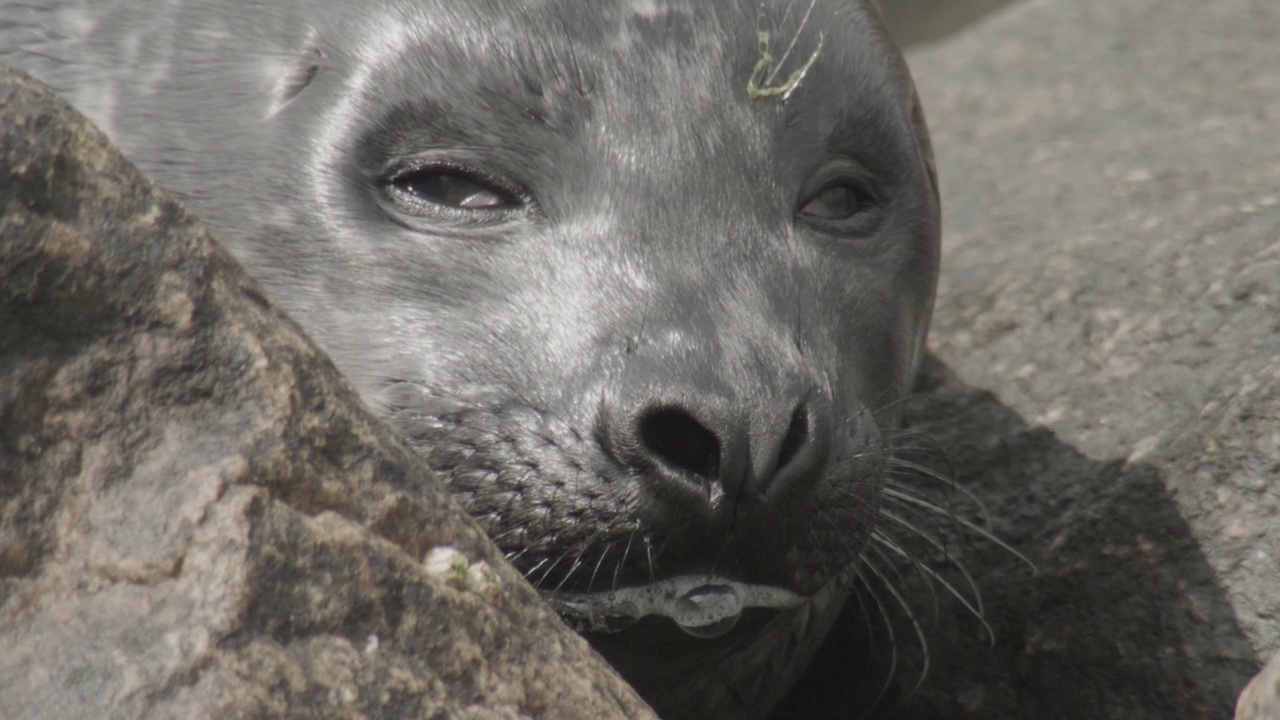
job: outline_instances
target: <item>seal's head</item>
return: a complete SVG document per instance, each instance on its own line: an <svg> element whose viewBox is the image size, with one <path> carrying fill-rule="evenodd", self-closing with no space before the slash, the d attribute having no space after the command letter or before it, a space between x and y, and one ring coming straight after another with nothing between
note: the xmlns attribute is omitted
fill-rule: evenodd
<svg viewBox="0 0 1280 720"><path fill-rule="evenodd" d="M98 69L127 65L129 82L100 82L79 98L143 167L181 193L330 354L366 398L406 432L514 564L664 712L701 717L763 713L790 683L832 621L878 522L890 450L881 431L894 426L920 360L939 267L939 207L925 128L909 75L870 4L845 0L541 0L534 2L419 0L289 0L266 5L214 0L103 18L86 45ZM109 43L111 23L167 26L164 51Z"/></svg>

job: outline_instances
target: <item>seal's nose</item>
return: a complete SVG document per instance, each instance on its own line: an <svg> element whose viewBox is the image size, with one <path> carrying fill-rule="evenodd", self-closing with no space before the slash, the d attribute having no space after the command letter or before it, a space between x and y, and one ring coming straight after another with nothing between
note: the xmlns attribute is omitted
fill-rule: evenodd
<svg viewBox="0 0 1280 720"><path fill-rule="evenodd" d="M642 449L670 470L687 474L704 482L716 482L720 479L721 455L721 444L716 432L709 429L687 410L677 407L659 407L643 413L639 420L639 438Z"/></svg>
<svg viewBox="0 0 1280 720"><path fill-rule="evenodd" d="M731 507L748 498L766 502L803 487L820 477L827 461L830 431L828 404L805 392L804 399L788 402L776 396L746 403L703 394L680 393L678 397L644 397L615 415L616 425L605 433L611 455L639 470L648 483L649 491L663 497L683 496L716 506L726 499Z"/></svg>

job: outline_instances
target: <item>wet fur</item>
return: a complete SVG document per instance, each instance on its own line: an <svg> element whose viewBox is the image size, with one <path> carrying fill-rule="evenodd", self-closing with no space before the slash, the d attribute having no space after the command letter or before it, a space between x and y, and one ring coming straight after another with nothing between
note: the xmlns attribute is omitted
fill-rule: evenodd
<svg viewBox="0 0 1280 720"><path fill-rule="evenodd" d="M928 135L905 67L870 6L852 2L466 2L291 0L268 3L88 0L0 10L0 62L24 68L67 94L146 172L182 196L332 357L368 401L406 432L519 569L543 589L602 589L685 573L711 572L811 593L833 586L827 605L803 622L784 622L761 647L799 637L799 649L760 651L749 636L718 644L672 637L672 662L636 660L625 641L608 652L661 711L693 717L760 715L795 681L874 547L893 548L883 508L901 498L890 439L920 362L938 270L939 208ZM690 404L739 433L743 452L727 456L742 485L689 487L635 449L635 407ZM423 217L388 199L387 182L401 164L426 157L482 167L528 192L527 207L498 223ZM841 163L871 179L882 201L873 224L859 233L832 233L797 220L797 206ZM820 472L788 477L767 449L794 419L798 407L821 423ZM742 652L768 655L743 677L722 677L714 666ZM766 50L775 64L752 93L749 86Z"/></svg>

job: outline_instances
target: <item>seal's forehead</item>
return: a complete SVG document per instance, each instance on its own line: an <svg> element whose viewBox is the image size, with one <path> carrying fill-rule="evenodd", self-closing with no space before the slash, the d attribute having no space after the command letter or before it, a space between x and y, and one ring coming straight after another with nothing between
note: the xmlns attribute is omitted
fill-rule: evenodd
<svg viewBox="0 0 1280 720"><path fill-rule="evenodd" d="M579 90L593 88L601 75L633 81L646 76L661 76L665 63L720 65L751 68L767 52L777 64L797 66L823 46L812 71L816 74L845 74L852 66L864 72L884 63L883 46L889 44L880 27L877 13L861 0L769 0L761 3L719 2L712 0L536 0L515 3L498 0L431 0L415 2L393 0L361 9L363 32L351 33L344 27L334 33L346 54L357 56L361 68L404 66L426 80L448 71L455 78L486 73L491 81L501 75L546 78L571 73Z"/></svg>
<svg viewBox="0 0 1280 720"><path fill-rule="evenodd" d="M351 58L343 103L362 107L350 119L379 129L370 135L392 155L430 147L551 147L540 137L556 131L580 148L595 147L616 158L618 166L689 171L709 155L731 147L745 164L766 162L778 148L770 138L781 132L801 133L819 143L825 138L857 135L861 147L898 145L904 133L910 88L874 12L854 0L776 0L759 4L728 0L533 0L526 2L427 0L390 0L354 16L362 32L333 32L340 53Z"/></svg>

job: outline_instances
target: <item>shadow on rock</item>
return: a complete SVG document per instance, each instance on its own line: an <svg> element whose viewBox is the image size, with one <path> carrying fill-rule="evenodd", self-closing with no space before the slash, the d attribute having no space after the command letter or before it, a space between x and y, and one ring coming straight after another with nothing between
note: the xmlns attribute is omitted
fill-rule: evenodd
<svg viewBox="0 0 1280 720"><path fill-rule="evenodd" d="M956 557L976 578L985 604L983 616L996 637L991 645L982 625L956 601L944 598L937 613L916 592L916 611L928 637L929 678L883 718L1126 718L1227 718L1240 686L1256 668L1254 654L1226 596L1154 465L1090 459L1044 428L1034 428L987 391L968 386L937 359L930 356L918 388L930 401L917 403L910 416L911 428L934 438L947 455L958 484L984 500L995 525L990 529L1039 566L1035 575L1012 554L989 543L955 540ZM899 683L910 686L915 678L908 673Z"/></svg>

